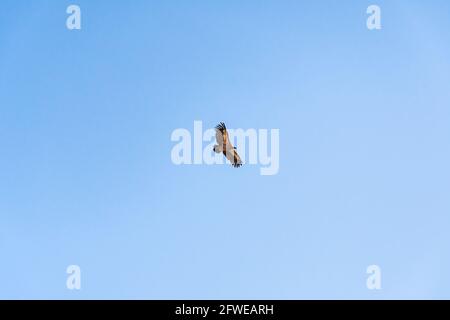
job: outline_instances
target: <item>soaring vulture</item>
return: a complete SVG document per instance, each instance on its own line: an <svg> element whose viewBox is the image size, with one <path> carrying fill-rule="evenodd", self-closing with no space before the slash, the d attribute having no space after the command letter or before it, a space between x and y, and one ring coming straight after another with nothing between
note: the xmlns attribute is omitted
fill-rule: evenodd
<svg viewBox="0 0 450 320"><path fill-rule="evenodd" d="M213 149L217 154L222 152L225 156L231 163L234 167L238 168L238 167L242 166L242 162L237 152L235 147L230 143L228 135L225 124L221 122L215 127L216 131L216 137L217 145L215 145Z"/></svg>

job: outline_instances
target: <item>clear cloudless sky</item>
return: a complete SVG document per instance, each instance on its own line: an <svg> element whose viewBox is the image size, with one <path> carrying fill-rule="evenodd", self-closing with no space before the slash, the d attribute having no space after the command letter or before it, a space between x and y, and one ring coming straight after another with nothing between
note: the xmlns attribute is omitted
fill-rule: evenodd
<svg viewBox="0 0 450 320"><path fill-rule="evenodd" d="M450 298L450 40L450 2L442 0L355 1L105 1L17 1L9 0L0 2L0 298L117 299L219 299L224 298L307 299L311 298L336 299ZM231 128L280 128L280 169L277 176L260 176L258 165L246 165L238 169L223 165L174 165L171 160L171 132L179 127L191 130L196 119L209 129L222 120ZM376 264L382 269L382 289L376 292L366 289L366 267ZM382 9L382 31L368 31L366 7L376 3ZM66 267L73 264L81 267L81 291L66 289ZM81 7L82 30L66 29L67 7L74 3Z"/></svg>

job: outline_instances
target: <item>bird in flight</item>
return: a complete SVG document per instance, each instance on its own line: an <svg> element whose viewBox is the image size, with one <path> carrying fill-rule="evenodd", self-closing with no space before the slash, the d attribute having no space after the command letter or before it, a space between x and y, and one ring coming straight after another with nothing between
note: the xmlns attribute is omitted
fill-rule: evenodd
<svg viewBox="0 0 450 320"><path fill-rule="evenodd" d="M215 127L216 131L216 137L217 145L215 145L213 149L217 154L222 152L225 156L231 163L234 167L238 168L238 167L242 166L242 162L237 152L235 147L230 143L227 130L225 125L222 121Z"/></svg>

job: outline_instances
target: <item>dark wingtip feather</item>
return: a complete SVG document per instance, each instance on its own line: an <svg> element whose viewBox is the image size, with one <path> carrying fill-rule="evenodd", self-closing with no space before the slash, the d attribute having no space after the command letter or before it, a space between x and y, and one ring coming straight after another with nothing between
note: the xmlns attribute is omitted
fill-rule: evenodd
<svg viewBox="0 0 450 320"><path fill-rule="evenodd" d="M226 130L226 127L224 123L222 122L220 122L215 128L218 130L222 131Z"/></svg>

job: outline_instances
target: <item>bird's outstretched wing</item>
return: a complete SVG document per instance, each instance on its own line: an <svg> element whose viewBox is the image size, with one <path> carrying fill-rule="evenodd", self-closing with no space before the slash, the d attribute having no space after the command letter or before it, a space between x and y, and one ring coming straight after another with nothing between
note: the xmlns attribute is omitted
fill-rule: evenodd
<svg viewBox="0 0 450 320"><path fill-rule="evenodd" d="M216 131L216 140L219 146L223 148L224 144L226 146L228 143L228 135L225 124L222 122L221 122L215 127Z"/></svg>
<svg viewBox="0 0 450 320"><path fill-rule="evenodd" d="M230 161L233 166L237 168L243 165L240 157L236 150L234 148L230 150L227 150L226 153L226 158Z"/></svg>

